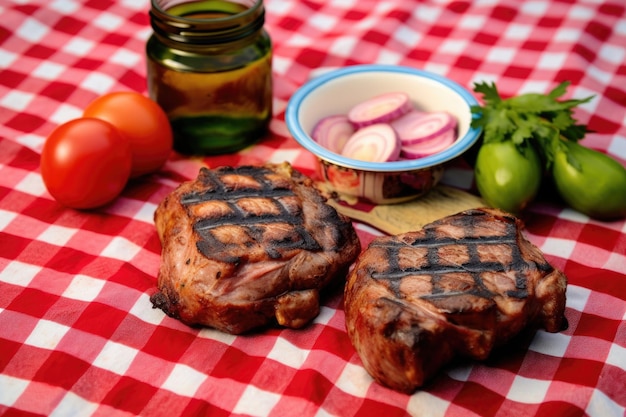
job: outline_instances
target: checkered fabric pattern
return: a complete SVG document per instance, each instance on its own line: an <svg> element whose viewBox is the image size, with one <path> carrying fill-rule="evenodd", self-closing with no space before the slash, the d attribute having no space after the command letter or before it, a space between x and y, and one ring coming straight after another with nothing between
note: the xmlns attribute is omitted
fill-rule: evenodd
<svg viewBox="0 0 626 417"><path fill-rule="evenodd" d="M59 124L81 115L82 109L97 96L120 89L146 92L144 46L150 32L147 0L4 0L0 2L0 414L11 416L222 416L233 415L268 416L571 416L618 417L626 414L626 221L597 222L544 197L532 205L524 216L528 236L569 279L567 306L568 330L554 335L541 331L520 338L484 362L460 362L442 371L431 384L409 396L379 386L367 375L346 334L341 293L329 296L314 323L302 330L269 329L253 335L232 336L209 329L190 328L152 308L148 295L154 293L161 249L152 219L157 203L181 181L195 177L199 167L287 160L305 173L314 175L314 158L290 137L284 123L284 109L289 98L305 81L327 69L362 63L398 64L425 69L451 78L471 90L474 82L495 81L503 95L549 90L564 79L573 82L567 94L579 98L595 95L594 100L581 106L575 116L594 131L583 142L626 163L626 4L621 0L384 0L266 0L266 27L274 42L275 113L269 136L252 148L232 155L190 160L174 154L160 172L132 182L113 205L85 213L61 207L47 192L40 177L39 156L45 137ZM449 184L471 184L471 173L461 167L447 172L445 179ZM381 232L354 222L364 246Z"/></svg>

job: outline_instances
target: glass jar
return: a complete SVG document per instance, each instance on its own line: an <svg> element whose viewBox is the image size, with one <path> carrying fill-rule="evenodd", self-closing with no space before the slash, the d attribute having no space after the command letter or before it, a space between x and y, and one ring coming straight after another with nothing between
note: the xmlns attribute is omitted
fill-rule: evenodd
<svg viewBox="0 0 626 417"><path fill-rule="evenodd" d="M264 9L262 0L202 0L198 1L174 0L152 0L150 14L153 33L146 44L148 88L150 97L158 103L169 116L174 133L174 148L181 153L203 155L235 152L257 141L266 133L272 112L271 40L264 28Z"/></svg>

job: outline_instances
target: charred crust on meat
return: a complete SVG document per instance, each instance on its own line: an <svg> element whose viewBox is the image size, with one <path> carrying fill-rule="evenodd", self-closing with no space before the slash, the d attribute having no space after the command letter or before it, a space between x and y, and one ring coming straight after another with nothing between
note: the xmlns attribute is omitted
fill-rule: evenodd
<svg viewBox="0 0 626 417"><path fill-rule="evenodd" d="M156 308L163 309L163 307L167 306L168 302L167 297L161 292L157 292L150 297L150 299L153 305L153 308Z"/></svg>
<svg viewBox="0 0 626 417"><path fill-rule="evenodd" d="M178 319L179 317L177 313L175 308L171 308L177 304L177 297L168 297L165 293L161 292L155 292L150 298L153 308L157 308L162 310L165 314L171 317Z"/></svg>

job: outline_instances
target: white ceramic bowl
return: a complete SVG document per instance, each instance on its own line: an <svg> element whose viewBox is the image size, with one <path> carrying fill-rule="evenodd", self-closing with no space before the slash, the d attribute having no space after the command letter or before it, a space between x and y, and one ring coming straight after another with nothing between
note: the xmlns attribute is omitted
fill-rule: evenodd
<svg viewBox="0 0 626 417"><path fill-rule="evenodd" d="M294 93L288 103L285 116L288 129L298 143L317 156L319 163L319 173L330 189L346 200L360 199L379 204L388 204L406 201L423 195L436 185L442 175L445 163L461 155L475 143L481 131L471 127L472 116L470 107L479 103L468 91L457 83L439 75L407 67L380 65L356 65L328 72L309 81ZM457 139L451 146L438 153L418 159L387 162L368 162L348 158L328 150L314 141L310 135L315 124L322 118L336 114L346 114L351 107L367 99L383 93L401 91L408 94L415 107L424 111L447 111L457 119Z"/></svg>

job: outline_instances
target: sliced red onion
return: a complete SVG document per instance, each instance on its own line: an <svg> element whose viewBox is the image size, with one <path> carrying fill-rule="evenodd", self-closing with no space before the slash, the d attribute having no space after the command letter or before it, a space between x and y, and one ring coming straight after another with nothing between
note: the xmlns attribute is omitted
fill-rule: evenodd
<svg viewBox="0 0 626 417"><path fill-rule="evenodd" d="M448 130L455 131L457 122L455 118L447 112L433 112L429 113L411 112L391 122L391 124L396 131L403 145L411 145L420 143L441 136Z"/></svg>
<svg viewBox="0 0 626 417"><path fill-rule="evenodd" d="M425 157L442 151L454 143L457 135L455 129L448 129L442 135L414 144L401 146L401 155L406 158L411 159L415 159Z"/></svg>
<svg viewBox="0 0 626 417"><path fill-rule="evenodd" d="M340 154L346 142L355 131L354 127L345 115L334 115L323 118L317 122L312 131L311 136L317 143L331 151Z"/></svg>
<svg viewBox="0 0 626 417"><path fill-rule="evenodd" d="M341 155L351 158L371 162L384 162L397 160L400 154L400 142L395 131L389 124L383 123L370 125L360 129L355 132L346 143L342 151Z"/></svg>
<svg viewBox="0 0 626 417"><path fill-rule="evenodd" d="M402 92L395 92L391 93L386 93L372 98L358 104L351 109L348 114L348 119L353 123L356 128L359 128L370 125L385 122L389 122L407 113L412 109L412 105L407 94Z"/></svg>

